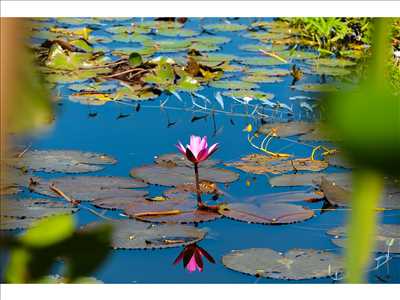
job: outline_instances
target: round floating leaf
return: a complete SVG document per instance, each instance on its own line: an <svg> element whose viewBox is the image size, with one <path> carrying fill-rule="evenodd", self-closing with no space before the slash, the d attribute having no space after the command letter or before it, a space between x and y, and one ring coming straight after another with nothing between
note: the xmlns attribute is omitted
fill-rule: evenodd
<svg viewBox="0 0 400 300"><path fill-rule="evenodd" d="M161 28L156 30L156 34L159 35L171 37L192 37L200 34L201 33L190 29L180 28Z"/></svg>
<svg viewBox="0 0 400 300"><path fill-rule="evenodd" d="M224 89L239 90L251 89L255 89L259 87L258 85L253 83L242 81L231 81L226 80L222 81L217 81L209 83L209 86L216 88Z"/></svg>
<svg viewBox="0 0 400 300"><path fill-rule="evenodd" d="M203 26L204 29L212 31L221 32L226 32L241 31L246 29L248 27L245 25L240 24L236 24L230 23L231 24L225 23L218 23L214 24L208 24Z"/></svg>
<svg viewBox="0 0 400 300"><path fill-rule="evenodd" d="M260 49L267 51L271 51L273 52L285 50L287 47L284 45L265 44L246 44L244 45L240 45L239 48L240 49L244 51L255 52L260 52Z"/></svg>
<svg viewBox="0 0 400 300"><path fill-rule="evenodd" d="M269 77L262 75L251 75L249 76L243 77L242 80L246 82L257 83L278 83L283 81L283 79L279 77Z"/></svg>
<svg viewBox="0 0 400 300"><path fill-rule="evenodd" d="M234 97L240 99L242 99L246 97L249 97L259 101L272 100L275 96L271 93L267 93L255 90L230 90L222 92L222 95L228 97Z"/></svg>
<svg viewBox="0 0 400 300"><path fill-rule="evenodd" d="M125 33L128 34L139 34L143 33L145 34L150 32L151 30L150 28L142 26L139 26L135 24L136 25L122 25L110 27L106 27L105 30L106 31L110 33L119 34Z"/></svg>
<svg viewBox="0 0 400 300"><path fill-rule="evenodd" d="M23 218L25 219L10 217L0 217L0 230L11 230L24 229L29 228L34 220L35 219L29 218Z"/></svg>
<svg viewBox="0 0 400 300"><path fill-rule="evenodd" d="M189 40L193 43L195 43L207 45L217 45L229 43L231 40L230 38L223 36L214 36L210 35L208 36L200 36L192 38Z"/></svg>
<svg viewBox="0 0 400 300"><path fill-rule="evenodd" d="M34 171L53 172L75 173L92 172L103 169L102 165L111 164L115 164L116 160L108 155L90 152L85 152L70 150L36 150L32 151L29 151L24 154L22 158L16 158L8 161L9 164L18 168L26 168Z"/></svg>
<svg viewBox="0 0 400 300"><path fill-rule="evenodd" d="M302 186L315 185L319 185L322 177L324 177L330 180L334 180L337 182L350 182L350 177L349 173L305 173L301 174L297 173L295 174L286 174L269 178L269 182L271 186L277 187L284 186Z"/></svg>
<svg viewBox="0 0 400 300"><path fill-rule="evenodd" d="M142 180L147 183L168 186L175 186L195 182L194 173L193 168L182 166L167 166L154 164L152 165L147 165L137 168L133 168L130 172L131 176ZM239 177L237 173L219 168L211 168L201 167L199 170L199 176L201 180L220 183L228 183L236 181Z"/></svg>
<svg viewBox="0 0 400 300"><path fill-rule="evenodd" d="M335 67L320 66L316 66L310 69L304 69L304 73L316 75L336 76L345 76L350 74L351 72L347 69Z"/></svg>
<svg viewBox="0 0 400 300"><path fill-rule="evenodd" d="M356 65L356 62L349 60L345 59L329 58L320 58L318 59L312 60L308 60L305 62L311 64L316 65L320 65L330 67L345 67L352 66Z"/></svg>
<svg viewBox="0 0 400 300"><path fill-rule="evenodd" d="M296 85L293 87L295 90L307 92L315 92L319 93L330 92L336 92L338 89L334 85L330 84L304 84L300 85Z"/></svg>
<svg viewBox="0 0 400 300"><path fill-rule="evenodd" d="M133 197L131 198L141 197L148 194L146 190L135 190L132 188L139 188L147 186L147 184L128 178L122 177L100 176L68 176L60 178L47 180L39 180L36 184L29 186L34 192L54 197L60 197L55 191L51 189L52 186L60 190L68 196L76 200L87 201L111 197Z"/></svg>
<svg viewBox="0 0 400 300"><path fill-rule="evenodd" d="M154 99L160 96L156 89L148 88L137 88L130 86L125 86L127 87L123 87L116 91L114 99L117 100L141 101L144 101Z"/></svg>
<svg viewBox="0 0 400 300"><path fill-rule="evenodd" d="M292 136L301 135L309 132L315 128L315 124L310 122L294 121L295 122L279 123L275 123L265 124L258 129L257 132L266 135L273 133L276 137L288 137Z"/></svg>
<svg viewBox="0 0 400 300"><path fill-rule="evenodd" d="M124 210L128 205L137 201L141 201L146 199L145 198L140 196L132 196L128 197L120 196L108 196L110 197L101 198L91 201L92 204L97 207L100 208L112 210Z"/></svg>
<svg viewBox="0 0 400 300"><path fill-rule="evenodd" d="M243 273L259 277L265 277L274 279L297 280L320 278L331 276L337 273L342 273L344 269L342 258L335 254L326 251L310 249L291 249L286 254L280 253L268 248L251 248L249 249L239 250L233 251L229 254L223 256L222 262L228 268Z"/></svg>
<svg viewBox="0 0 400 300"><path fill-rule="evenodd" d="M116 84L110 83L106 83L108 84L102 83L94 82L92 83L88 83L80 84L82 83L76 84L72 84L68 85L68 89L78 92L86 91L89 92L109 92L114 90L117 86Z"/></svg>
<svg viewBox="0 0 400 300"><path fill-rule="evenodd" d="M279 56L288 60L290 59L303 60L315 59L319 57L319 53L307 51L295 51L288 50L284 51L277 53Z"/></svg>
<svg viewBox="0 0 400 300"><path fill-rule="evenodd" d="M2 202L0 214L2 216L8 217L23 218L40 218L47 217L52 215L65 214L71 214L77 212L78 208L65 203L61 202L50 201L45 199L23 199L19 200L9 199L2 199Z"/></svg>
<svg viewBox="0 0 400 300"><path fill-rule="evenodd" d="M206 232L191 226L176 224L162 224L158 225L139 222L131 220L125 220L121 221L107 222L113 226L112 247L115 249L156 249L183 246L198 242L204 238ZM85 230L89 229L97 225L99 223L92 223L84 227Z"/></svg>
<svg viewBox="0 0 400 300"><path fill-rule="evenodd" d="M191 51L192 50L196 50L200 52L210 52L220 50L220 48L218 45L212 44L194 43L190 46Z"/></svg>
<svg viewBox="0 0 400 300"><path fill-rule="evenodd" d="M179 166L186 166L191 168L193 167L193 163L191 162L185 157L181 154L176 153L172 153L170 154L165 154L158 156L155 157L155 163L168 167L168 166L172 167ZM212 167L222 162L220 161L222 160L213 159L209 159L207 160L202 162L199 166L200 168L205 167Z"/></svg>
<svg viewBox="0 0 400 300"><path fill-rule="evenodd" d="M256 68L252 69L247 70L247 74L254 76L286 76L290 75L290 71L288 69L280 68Z"/></svg>
<svg viewBox="0 0 400 300"><path fill-rule="evenodd" d="M266 203L259 206L257 205L245 203L231 203L224 206L222 206L219 212L224 216L232 219L249 223L270 224L278 225L283 224L289 224L303 221L311 218L314 216L314 212L307 208L297 205L282 203Z"/></svg>
<svg viewBox="0 0 400 300"><path fill-rule="evenodd" d="M233 55L229 54L213 53L212 55L211 53L209 54L200 56L196 56L194 57L198 63L204 64L211 67L219 64L222 62L229 62L236 59L237 57Z"/></svg>
<svg viewBox="0 0 400 300"><path fill-rule="evenodd" d="M388 252L396 254L400 254L400 224L378 224L375 240L375 252ZM347 235L346 228L344 227L337 227L327 231L327 234L334 236L332 242L336 245L340 247L345 247L347 243L346 239Z"/></svg>
<svg viewBox="0 0 400 300"><path fill-rule="evenodd" d="M298 138L302 141L333 141L332 137L328 137L326 133L321 130L320 127L316 127L315 129L299 137L301 138Z"/></svg>
<svg viewBox="0 0 400 300"><path fill-rule="evenodd" d="M282 61L275 58L269 57L265 57L259 56L261 57L242 57L238 58L238 62L245 65L265 66L281 65L286 64L286 63Z"/></svg>
<svg viewBox="0 0 400 300"><path fill-rule="evenodd" d="M197 202L192 193L182 192L177 191L176 193L169 193L166 201L139 200L131 203L125 209L125 214L131 217L142 221L160 223L196 223L214 220L221 217L219 213L203 210L197 210Z"/></svg>
<svg viewBox="0 0 400 300"><path fill-rule="evenodd" d="M176 52L185 51L190 47L191 43L189 40L175 40L172 39L168 40L161 40L153 41L153 44L156 49L156 52L165 53L169 53Z"/></svg>
<svg viewBox="0 0 400 300"><path fill-rule="evenodd" d="M261 204L266 202L270 203L287 202L287 203L292 202L304 202L302 201L311 202L316 202L324 198L324 194L320 192L292 191L288 191L290 192L270 193L262 195L253 196L246 199L248 202L257 203Z"/></svg>
<svg viewBox="0 0 400 300"><path fill-rule="evenodd" d="M133 34L127 33L122 33L120 34L116 34L112 36L113 41L121 42L126 43L142 43L140 44L152 43L152 39L148 36L142 34L136 33L131 33Z"/></svg>
<svg viewBox="0 0 400 300"><path fill-rule="evenodd" d="M71 94L68 98L70 101L79 103L87 105L92 105L96 106L103 105L108 102L113 101L113 95L110 93L104 93L88 91L83 91L77 93Z"/></svg>
<svg viewBox="0 0 400 300"><path fill-rule="evenodd" d="M324 158L328 161L329 165L337 167L352 169L352 165L338 152L335 152L335 153L327 155Z"/></svg>
<svg viewBox="0 0 400 300"><path fill-rule="evenodd" d="M125 57L129 55L130 53L135 52L136 52L144 57L147 57L153 55L156 50L156 49L152 47L147 47L140 46L136 47L125 47L121 48L119 47L111 52L113 56Z"/></svg>
<svg viewBox="0 0 400 300"><path fill-rule="evenodd" d="M129 65L132 67L136 67L142 64L143 62L142 56L139 53L135 52L131 52L128 58Z"/></svg>

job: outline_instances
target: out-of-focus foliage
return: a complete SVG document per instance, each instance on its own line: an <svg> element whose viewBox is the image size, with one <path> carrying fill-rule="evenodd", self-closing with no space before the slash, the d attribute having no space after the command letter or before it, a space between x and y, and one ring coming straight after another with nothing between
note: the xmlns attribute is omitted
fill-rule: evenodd
<svg viewBox="0 0 400 300"><path fill-rule="evenodd" d="M386 61L390 60L390 40L388 36L390 21L386 19L376 19L375 24L373 38L372 56L366 71L366 76L353 90L336 93L330 98L328 103L327 118L331 133L340 138L342 149L355 166L353 181L352 209L349 222L349 236L346 259L347 274L348 282L355 283L363 281L373 247L377 218L375 211L383 188L383 174L399 175L400 170L395 162L400 161L400 98L394 94L386 75L388 70Z"/></svg>
<svg viewBox="0 0 400 300"><path fill-rule="evenodd" d="M7 249L9 252L9 260L5 269L5 280L9 283L23 283L48 282L53 283L58 280L51 280L48 275L58 263L63 262L63 271L58 272L62 274L63 282L82 282L82 279L88 276L97 269L99 265L108 256L111 237L111 227L107 225L98 226L85 231L75 231L75 223L73 217L69 215L58 215L41 220L35 225L20 236L3 236L1 242L2 250Z"/></svg>

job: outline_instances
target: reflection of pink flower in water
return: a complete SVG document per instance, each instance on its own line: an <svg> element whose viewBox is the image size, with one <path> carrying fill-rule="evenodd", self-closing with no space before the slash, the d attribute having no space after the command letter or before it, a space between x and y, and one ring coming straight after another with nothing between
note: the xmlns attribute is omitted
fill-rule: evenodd
<svg viewBox="0 0 400 300"><path fill-rule="evenodd" d="M180 141L177 146L179 150L187 159L196 164L208 159L218 148L218 144L214 144L208 149L207 138L205 135L202 139L201 137L192 135L190 138L190 144L184 147Z"/></svg>
<svg viewBox="0 0 400 300"><path fill-rule="evenodd" d="M211 255L206 251L202 248L196 245L196 244L193 244L186 246L183 250L175 260L173 264L175 265L179 263L179 262L183 260L183 266L190 272L194 272L197 270L200 272L204 271L203 270L203 264L202 257L204 256L211 263L215 263L215 261Z"/></svg>

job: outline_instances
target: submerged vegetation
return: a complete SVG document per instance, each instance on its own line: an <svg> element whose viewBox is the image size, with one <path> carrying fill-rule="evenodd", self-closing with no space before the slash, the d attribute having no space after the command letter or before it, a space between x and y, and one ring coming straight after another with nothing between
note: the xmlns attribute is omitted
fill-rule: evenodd
<svg viewBox="0 0 400 300"><path fill-rule="evenodd" d="M228 269L258 277L286 280L311 280L324 277L334 282L344 279L351 282L363 282L371 252L384 253L375 258L376 266L370 268L370 273L389 263L399 251L399 224L381 224L374 234L375 215L400 208L398 171L391 169L400 152L396 143L400 86L400 20L388 19L391 30L390 42L371 18L280 18L268 20L160 18L137 19L60 18L31 20L28 45L36 63L23 66L43 75L43 81L26 79L29 88L23 97L14 99L28 104L28 108L12 120L22 126L12 126L10 132L26 132L40 121L47 128L63 117L64 104L88 115L81 127L88 126L95 132L109 131L108 140L96 140L96 148L107 143L117 148L118 124L133 115L146 114L146 135L142 135L143 127L132 127L123 147L133 138L135 149L117 149L130 154L135 151L134 165L128 174L117 167L132 163L131 157L109 155L101 152L55 149L38 150L34 145L13 146L1 164L8 174L1 178L1 229L24 233L5 235L0 244L11 253L4 276L6 282L100 282L90 277L108 256L130 249L146 250L185 247L175 260L190 272L204 271L203 256L211 263L221 262ZM203 222L231 225L226 219L243 222L243 232L251 232L253 224L263 224L262 238L270 225L281 225L280 240L285 239L286 230L297 228L292 224L316 218L316 225L325 213L337 214L344 211L351 213L351 225L348 230L333 224L323 229L323 238L331 240L336 249L291 248L278 253L282 246L253 241L241 244L239 238L215 259L200 245L214 232L205 228ZM185 138L187 130L205 131L204 127L194 127L202 121L212 123L211 138L219 142L208 148L207 139L193 135L185 148L179 141L178 150L182 153L152 153L177 131L158 131L159 117L148 112L151 108L167 114L166 130L180 128L178 139ZM189 124L178 128L180 120L170 119L169 111L191 114ZM101 124L101 114L117 107L119 111L113 123ZM231 142L214 155L223 137L224 126ZM60 261L64 262L55 277L48 275ZM250 187L265 181L257 195ZM59 113L50 118L50 102ZM76 229L73 216L85 224ZM154 160L144 165L137 157L147 161L155 154ZM94 257L85 248L99 250ZM346 260L340 251L342 246L348 252ZM25 112L38 117L24 119ZM220 126L219 115L228 121ZM48 90L52 90L52 100L47 100ZM378 33L382 39L373 44ZM73 143L70 149L82 147ZM220 234L231 233L229 228ZM102 171L101 176L91 174Z"/></svg>

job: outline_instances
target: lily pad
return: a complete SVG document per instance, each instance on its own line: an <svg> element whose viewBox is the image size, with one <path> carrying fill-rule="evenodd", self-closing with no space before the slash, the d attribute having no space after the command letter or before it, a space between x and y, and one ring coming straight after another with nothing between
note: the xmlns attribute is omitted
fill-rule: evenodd
<svg viewBox="0 0 400 300"><path fill-rule="evenodd" d="M11 230L24 229L29 228L34 220L35 219L28 218L20 219L22 218L6 217L0 217L0 230Z"/></svg>
<svg viewBox="0 0 400 300"><path fill-rule="evenodd" d="M209 35L211 36L200 36L192 38L189 40L193 43L196 43L208 45L220 45L225 44L230 42L232 40L228 37L222 36L213 36Z"/></svg>
<svg viewBox="0 0 400 300"><path fill-rule="evenodd" d="M115 95L114 96L114 100L118 100L139 101L145 101L154 99L158 97L159 97L160 93L158 90L151 88L136 87L130 86L125 86L116 91Z"/></svg>
<svg viewBox="0 0 400 300"><path fill-rule="evenodd" d="M257 205L245 203L231 203L221 207L219 212L224 216L232 219L249 223L267 224L272 225L290 224L303 221L311 218L314 216L314 212L307 208L297 205L282 203L266 203L261 205Z"/></svg>
<svg viewBox="0 0 400 300"><path fill-rule="evenodd" d="M114 90L117 86L116 84L108 83L102 83L95 82L91 83L84 83L86 84L78 83L68 85L68 89L78 92L86 91L89 92L109 92Z"/></svg>
<svg viewBox="0 0 400 300"><path fill-rule="evenodd" d="M204 29L212 31L221 32L228 32L241 31L246 29L247 27L246 25L230 23L217 23L215 24L208 24L203 26L204 28Z"/></svg>
<svg viewBox="0 0 400 300"><path fill-rule="evenodd" d="M23 199L19 200L9 199L2 199L0 215L5 217L24 218L41 218L59 214L71 214L77 212L78 208L68 204L61 202L50 201L45 199Z"/></svg>
<svg viewBox="0 0 400 300"><path fill-rule="evenodd" d="M351 163L348 162L339 152L335 152L335 153L327 155L324 157L331 166L345 168L351 169L352 167Z"/></svg>
<svg viewBox="0 0 400 300"><path fill-rule="evenodd" d="M276 76L280 77L282 76L286 76L290 75L290 71L288 69L280 68L256 68L254 69L249 69L247 72L247 74L254 76Z"/></svg>
<svg viewBox="0 0 400 300"><path fill-rule="evenodd" d="M244 51L255 52L260 52L260 49L267 51L273 51L273 52L285 50L288 47L284 45L265 44L246 44L244 45L240 45L239 48L240 49Z"/></svg>
<svg viewBox="0 0 400 300"><path fill-rule="evenodd" d="M266 135L273 133L276 137L288 137L305 134L311 131L315 128L315 124L310 122L298 121L292 121L294 122L279 123L275 123L265 124L259 128L258 128L257 132Z"/></svg>
<svg viewBox="0 0 400 300"><path fill-rule="evenodd" d="M330 180L334 180L342 183L351 181L351 177L349 173L298 173L294 174L286 174L269 178L269 182L271 186L277 187L286 186L312 186L319 185L321 181L322 177L324 177Z"/></svg>
<svg viewBox="0 0 400 300"><path fill-rule="evenodd" d="M341 273L345 270L342 258L335 254L323 250L305 249L292 249L284 254L267 248L249 248L251 249L237 250L233 251L229 254L223 256L222 262L229 269L254 276L288 280L298 280L320 278L331 276L337 273Z"/></svg>
<svg viewBox="0 0 400 300"><path fill-rule="evenodd" d="M375 252L381 252L386 253L390 248L390 253L396 254L400 254L400 224L378 224L375 240ZM347 236L346 227L337 227L327 231L327 234L335 237L331 241L336 245L340 247L345 247L347 242L346 240ZM389 248L389 244L393 244Z"/></svg>
<svg viewBox="0 0 400 300"><path fill-rule="evenodd" d="M138 220L143 221L157 223L196 223L214 220L219 218L222 216L215 212L197 209L197 202L194 194L185 192L176 192L167 194L167 199L163 201L142 200L134 201L125 208L125 214Z"/></svg>
<svg viewBox="0 0 400 300"><path fill-rule="evenodd" d="M128 196L130 197L122 196L110 196L104 198L94 199L94 200L90 202L95 206L99 208L113 210L125 210L128 205L137 201L141 201L145 200L145 198L141 196Z"/></svg>
<svg viewBox="0 0 400 300"><path fill-rule="evenodd" d="M352 72L347 69L335 67L319 66L315 66L310 69L304 69L304 73L309 74L317 75L336 76L345 76L351 74L351 73Z"/></svg>
<svg viewBox="0 0 400 300"><path fill-rule="evenodd" d="M188 40L181 40L167 39L165 40L161 40L153 41L153 44L156 50L156 52L163 53L169 53L185 51L191 46L191 42Z"/></svg>
<svg viewBox="0 0 400 300"><path fill-rule="evenodd" d="M331 58L318 58L320 59L310 60L306 61L306 63L316 65L320 65L330 67L347 67L356 65L356 62L349 60L345 59Z"/></svg>
<svg viewBox="0 0 400 300"><path fill-rule="evenodd" d="M246 65L263 66L267 66L282 65L287 64L287 63L272 57L265 57L259 56L261 57L256 57L252 56L254 57L240 57L238 60L239 63Z"/></svg>
<svg viewBox="0 0 400 300"><path fill-rule="evenodd" d="M60 190L68 196L76 200L87 201L93 201L99 199L111 197L134 197L132 198L141 197L147 195L147 191L143 190L136 190L132 188L140 188L148 186L145 183L128 178L122 177L100 176L68 176L60 178L45 180L39 180L36 184L29 186L34 192L45 195L55 197L61 197L51 188L52 186Z"/></svg>
<svg viewBox="0 0 400 300"><path fill-rule="evenodd" d="M113 101L113 94L109 93L105 93L94 91L81 91L83 92L79 92L71 94L68 98L70 101L79 103L87 105L91 105L96 106L103 105L108 102Z"/></svg>
<svg viewBox="0 0 400 300"><path fill-rule="evenodd" d="M195 243L203 239L206 232L191 226L176 224L163 224L157 225L129 220L107 222L113 226L112 247L115 249L157 249L184 246ZM85 226L84 230L90 229L99 223L92 223Z"/></svg>
<svg viewBox="0 0 400 300"><path fill-rule="evenodd" d="M91 152L85 152L70 150L35 150L26 152L22 158L17 158L9 160L8 163L13 166L19 168L26 168L34 171L53 172L75 173L92 172L103 169L102 165L115 164L116 160L108 155Z"/></svg>
<svg viewBox="0 0 400 300"><path fill-rule="evenodd" d="M193 167L193 163L191 162L185 157L181 154L175 153L171 153L169 154L165 154L158 156L155 157L155 163L168 167L182 166L186 166L191 168ZM202 162L199 166L200 168L205 167L212 167L222 162L220 161L222 160L214 159L209 159L207 160Z"/></svg>
<svg viewBox="0 0 400 300"><path fill-rule="evenodd" d="M266 76L260 75L248 75L250 76L243 77L242 80L246 82L257 83L278 83L283 81L283 79L279 77Z"/></svg>
<svg viewBox="0 0 400 300"><path fill-rule="evenodd" d="M222 95L228 97L234 97L240 99L247 97L253 98L253 99L261 101L270 100L274 98L274 94L270 93L267 93L256 90L229 90L223 92Z"/></svg>
<svg viewBox="0 0 400 300"><path fill-rule="evenodd" d="M286 203L295 202L316 202L324 198L324 194L320 192L314 191L309 192L305 191L288 191L290 192L270 193L262 195L253 196L246 199L249 202L260 203L258 204L265 203L277 203L282 202Z"/></svg>
<svg viewBox="0 0 400 300"><path fill-rule="evenodd" d="M242 81L232 81L224 80L222 81L218 81L209 83L209 86L216 88L225 89L238 90L255 89L259 87L258 85L253 83Z"/></svg>
<svg viewBox="0 0 400 300"><path fill-rule="evenodd" d="M121 34L116 34L112 36L112 38L114 41L126 43L140 43L144 45L150 44L152 43L152 39L148 36L138 33L131 33L133 34L127 33L119 33Z"/></svg>
<svg viewBox="0 0 400 300"><path fill-rule="evenodd" d="M304 84L300 85L297 85L293 86L294 89L299 91L310 92L322 93L325 92L335 92L339 89L338 88L331 84Z"/></svg>
<svg viewBox="0 0 400 300"><path fill-rule="evenodd" d="M172 37L192 37L200 34L201 33L190 29L180 28L161 28L156 30L156 34L158 35Z"/></svg>

